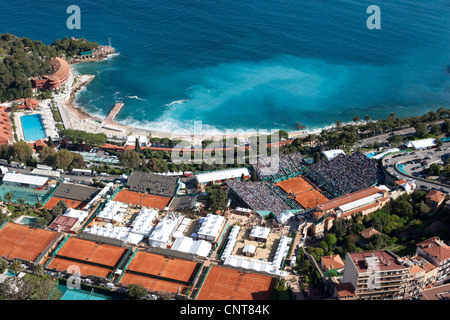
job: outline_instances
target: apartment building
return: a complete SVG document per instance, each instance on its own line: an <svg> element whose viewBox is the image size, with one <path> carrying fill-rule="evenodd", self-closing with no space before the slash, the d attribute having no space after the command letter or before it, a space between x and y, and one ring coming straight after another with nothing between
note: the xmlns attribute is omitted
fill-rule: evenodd
<svg viewBox="0 0 450 320"><path fill-rule="evenodd" d="M342 283L350 283L354 289L355 298L365 300L390 299L403 299L407 293L408 282L410 279L410 267L403 260L388 250L382 251L373 251L367 252L347 253L346 256Z"/></svg>
<svg viewBox="0 0 450 320"><path fill-rule="evenodd" d="M432 237L418 244L417 243L416 253L438 267L436 282L437 285L441 284L450 277L450 247L437 237Z"/></svg>

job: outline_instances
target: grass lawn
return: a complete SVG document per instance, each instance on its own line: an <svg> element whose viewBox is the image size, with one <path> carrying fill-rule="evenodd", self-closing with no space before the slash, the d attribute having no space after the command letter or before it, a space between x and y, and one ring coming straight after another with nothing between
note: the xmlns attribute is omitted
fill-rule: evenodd
<svg viewBox="0 0 450 320"><path fill-rule="evenodd" d="M292 293L290 288L286 288L283 290L277 290L276 293L275 300L293 300Z"/></svg>

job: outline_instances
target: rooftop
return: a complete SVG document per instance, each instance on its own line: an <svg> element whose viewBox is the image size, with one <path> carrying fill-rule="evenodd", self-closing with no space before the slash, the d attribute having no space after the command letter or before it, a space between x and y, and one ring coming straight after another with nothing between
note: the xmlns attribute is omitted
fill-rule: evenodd
<svg viewBox="0 0 450 320"><path fill-rule="evenodd" d="M100 190L99 188L90 187L77 184L67 183L62 183L58 185L58 186L53 195L53 197L57 197L85 202L89 202Z"/></svg>
<svg viewBox="0 0 450 320"><path fill-rule="evenodd" d="M437 237L432 237L418 244L417 243L417 247L422 249L424 252L440 261L444 261L445 260L450 259L450 247Z"/></svg>
<svg viewBox="0 0 450 320"><path fill-rule="evenodd" d="M321 257L321 260L323 264L327 270L338 269L344 268L344 263L340 256L338 255L328 255L330 256L325 256Z"/></svg>
<svg viewBox="0 0 450 320"><path fill-rule="evenodd" d="M450 300L450 284L446 284L440 286L424 290L420 293L422 293L421 300Z"/></svg>
<svg viewBox="0 0 450 320"><path fill-rule="evenodd" d="M360 273L364 273L375 267L380 271L393 271L405 269L409 269L409 267L402 264L403 261L393 254L386 250L384 251L369 251L352 253L348 253L348 256L355 265L357 269Z"/></svg>
<svg viewBox="0 0 450 320"><path fill-rule="evenodd" d="M175 176L170 176L160 175L152 173L148 173L139 171L133 171L129 177L126 185L131 191L142 192L149 192L147 193L170 197L174 196L178 188L179 184L179 178Z"/></svg>

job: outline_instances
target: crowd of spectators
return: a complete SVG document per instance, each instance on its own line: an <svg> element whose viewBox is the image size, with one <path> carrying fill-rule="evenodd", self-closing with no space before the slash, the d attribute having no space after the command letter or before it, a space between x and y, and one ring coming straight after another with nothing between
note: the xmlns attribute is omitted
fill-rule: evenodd
<svg viewBox="0 0 450 320"><path fill-rule="evenodd" d="M307 178L333 198L369 187L377 183L381 176L381 172L377 166L376 162L368 158L360 152L356 152L351 155L339 155L330 161L321 161L308 168L304 174Z"/></svg>
<svg viewBox="0 0 450 320"><path fill-rule="evenodd" d="M299 152L296 152L291 154L278 154L280 155L262 157L258 158L257 164L253 166L261 180L278 179L297 174L302 172L306 167L304 163L303 158Z"/></svg>
<svg viewBox="0 0 450 320"><path fill-rule="evenodd" d="M250 208L255 211L270 211L276 214L284 212L287 210L294 209L287 203L296 203L288 198L284 199L282 190L276 190L278 187L266 182L252 182L248 181L244 182L240 181L228 181L227 185L232 195L236 196Z"/></svg>

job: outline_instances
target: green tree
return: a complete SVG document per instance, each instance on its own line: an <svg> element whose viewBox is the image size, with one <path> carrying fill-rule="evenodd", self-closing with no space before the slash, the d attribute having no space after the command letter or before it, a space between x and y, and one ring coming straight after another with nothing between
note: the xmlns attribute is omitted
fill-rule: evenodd
<svg viewBox="0 0 450 320"><path fill-rule="evenodd" d="M32 148L24 141L20 141L13 144L13 147L15 158L19 161L24 163L31 159L33 152Z"/></svg>
<svg viewBox="0 0 450 320"><path fill-rule="evenodd" d="M434 163L430 165L428 171L431 176L440 176L441 170L441 165L437 163Z"/></svg>
<svg viewBox="0 0 450 320"><path fill-rule="evenodd" d="M251 181L257 181L258 179L257 177L257 173L255 169L252 169L251 174Z"/></svg>
<svg viewBox="0 0 450 320"><path fill-rule="evenodd" d="M389 143L393 145L394 146L398 146L402 143L403 139L401 135L396 135L392 136L387 139Z"/></svg>
<svg viewBox="0 0 450 320"><path fill-rule="evenodd" d="M136 137L135 144L135 151L139 153L141 150L139 139Z"/></svg>
<svg viewBox="0 0 450 320"><path fill-rule="evenodd" d="M419 123L414 126L416 133L415 131L415 136L418 138L425 138L428 134L428 129L426 124L424 123Z"/></svg>
<svg viewBox="0 0 450 320"><path fill-rule="evenodd" d="M328 233L325 237L325 240L327 244L330 248L336 244L337 240L336 235L332 233Z"/></svg>
<svg viewBox="0 0 450 320"><path fill-rule="evenodd" d="M141 284L130 284L129 286L129 290L128 294L131 299L136 300L140 300L146 296L148 292L146 288Z"/></svg>
<svg viewBox="0 0 450 320"><path fill-rule="evenodd" d="M39 157L42 163L48 166L52 166L51 167L55 166L56 162L56 152L53 148L46 146L44 146L39 152Z"/></svg>
<svg viewBox="0 0 450 320"><path fill-rule="evenodd" d="M207 190L206 190L208 194L207 199L207 207L214 211L216 210L220 210L220 211L224 210L226 206L228 203L227 193L225 190L218 188L207 188Z"/></svg>
<svg viewBox="0 0 450 320"><path fill-rule="evenodd" d="M65 170L67 170L67 169L72 162L73 160L73 153L66 149L60 149L56 152L55 159L55 163L57 167L57 168Z"/></svg>
<svg viewBox="0 0 450 320"><path fill-rule="evenodd" d="M82 155L78 153L72 153L73 157L71 164L72 167L77 168L84 168L86 167L84 159Z"/></svg>
<svg viewBox="0 0 450 320"><path fill-rule="evenodd" d="M9 270L14 274L17 276L23 270L22 265L22 261L18 259L14 259L9 267Z"/></svg>
<svg viewBox="0 0 450 320"><path fill-rule="evenodd" d="M138 153L136 151L132 150L125 150L120 157L121 164L125 167L127 168L134 169L138 167L141 161L141 160Z"/></svg>
<svg viewBox="0 0 450 320"><path fill-rule="evenodd" d="M43 274L44 269L42 264L37 263L37 264L34 265L33 270L33 274L37 276L42 276Z"/></svg>
<svg viewBox="0 0 450 320"><path fill-rule="evenodd" d="M4 198L8 203L9 204L10 204L12 199L14 196L15 195L11 192L7 192L4 196Z"/></svg>
<svg viewBox="0 0 450 320"><path fill-rule="evenodd" d="M4 258L0 257L0 274L1 274L7 269L8 265L8 263Z"/></svg>

